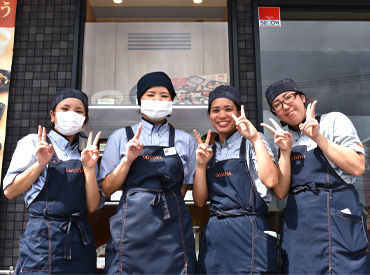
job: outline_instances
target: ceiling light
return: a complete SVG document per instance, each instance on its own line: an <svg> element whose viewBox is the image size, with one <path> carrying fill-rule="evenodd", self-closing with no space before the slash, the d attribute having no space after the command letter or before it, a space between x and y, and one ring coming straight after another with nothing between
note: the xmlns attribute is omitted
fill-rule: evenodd
<svg viewBox="0 0 370 275"><path fill-rule="evenodd" d="M202 2L202 0L193 0L193 3L197 4L201 4Z"/></svg>
<svg viewBox="0 0 370 275"><path fill-rule="evenodd" d="M116 4L122 4L122 0L114 0L112 1Z"/></svg>

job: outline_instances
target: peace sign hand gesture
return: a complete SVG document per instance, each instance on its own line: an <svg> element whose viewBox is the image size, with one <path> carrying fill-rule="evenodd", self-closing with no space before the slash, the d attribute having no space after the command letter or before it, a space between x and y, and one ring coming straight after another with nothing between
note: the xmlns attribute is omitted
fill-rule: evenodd
<svg viewBox="0 0 370 275"><path fill-rule="evenodd" d="M203 143L200 136L198 132L194 129L193 131L195 135L196 139L198 143L198 147L196 151L196 157L197 165L205 167L212 157L213 156L213 152L212 148L209 148L210 141L211 137L211 130L209 130L207 134L206 141Z"/></svg>
<svg viewBox="0 0 370 275"><path fill-rule="evenodd" d="M139 156L142 151L143 147L143 145L139 140L142 128L142 124L140 122L136 133L134 137L130 140L128 142L126 145L126 157L128 162L131 163Z"/></svg>
<svg viewBox="0 0 370 275"><path fill-rule="evenodd" d="M264 123L261 123L261 125L270 131L274 134L274 142L277 144L281 151L290 151L292 147L292 141L293 137L291 133L287 131L284 131L274 119L270 118L269 119L271 123L272 123L274 127Z"/></svg>
<svg viewBox="0 0 370 275"><path fill-rule="evenodd" d="M36 149L36 159L38 163L42 166L46 166L48 164L52 157L54 152L52 144L48 144L46 141L46 128L39 125L38 128L38 139L37 137L38 143Z"/></svg>
<svg viewBox="0 0 370 275"><path fill-rule="evenodd" d="M89 134L86 147L81 153L81 160L84 168L89 169L90 169L94 168L99 158L100 154L100 153L97 146L101 133L101 131L99 131L96 136L93 142L92 141L93 134L91 131Z"/></svg>
<svg viewBox="0 0 370 275"><path fill-rule="evenodd" d="M244 105L242 105L241 108L241 116L237 117L233 114L232 115L236 123L237 128L238 132L246 138L252 141L257 138L259 137L258 131L257 130L251 122L246 118L244 109Z"/></svg>
<svg viewBox="0 0 370 275"><path fill-rule="evenodd" d="M305 122L300 124L299 127L300 131L312 139L318 138L319 134L319 124L315 117L315 107L317 103L316 99L312 104L310 103L307 108L306 113L306 120Z"/></svg>

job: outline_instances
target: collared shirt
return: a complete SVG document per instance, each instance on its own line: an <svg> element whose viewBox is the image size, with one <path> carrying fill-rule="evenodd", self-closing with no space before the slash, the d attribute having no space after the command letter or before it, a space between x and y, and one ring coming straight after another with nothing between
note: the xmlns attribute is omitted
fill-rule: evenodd
<svg viewBox="0 0 370 275"><path fill-rule="evenodd" d="M257 191L263 200L268 204L272 201L272 196L270 190L262 183L258 176L258 167L256 154L253 146L251 142L246 138L246 157L249 173ZM240 145L243 137L239 132L235 131L234 133L227 137L225 141L221 143L216 139L215 143L216 145L216 154L215 158L216 162L228 159L235 158L239 158L240 149ZM274 159L274 155L272 151L263 134L259 133L263 139L266 148L272 159Z"/></svg>
<svg viewBox="0 0 370 275"><path fill-rule="evenodd" d="M38 138L37 134L30 134L19 140L15 150L8 170L3 181L3 189L4 189L13 182L15 177L26 170L36 162L36 155L35 155L38 142ZM67 139L52 129L48 135L54 149L54 151L60 160L64 161L69 160L81 160L81 154L78 147L78 142L71 145ZM47 165L38 178L24 194L25 205L28 207L41 191L45 184L48 165ZM100 194L100 199L99 208L104 204L104 196L101 190L100 184L98 182Z"/></svg>
<svg viewBox="0 0 370 275"><path fill-rule="evenodd" d="M321 115L320 124L320 133L324 136L329 140L339 145L342 145L365 155L364 147L361 142L357 134L357 132L353 124L349 118L345 115L339 112L330 112L330 113ZM317 147L317 144L311 139L299 131L295 130L289 129L293 136L293 147L299 145L307 145L307 150L311 150ZM356 177L344 171L333 163L328 157L326 157L330 164L336 172L346 183L352 184L356 181Z"/></svg>
<svg viewBox="0 0 370 275"><path fill-rule="evenodd" d="M115 131L108 139L100 167L99 175L99 179L102 180L117 167L120 162L126 155L126 145L128 141L125 128L122 128ZM184 184L193 184L193 177L195 170L195 166L196 162L195 153L197 146L195 139L187 133L181 130L175 129L175 148L181 159L184 169ZM142 131L139 140L144 146L149 146L153 145L158 146L169 146L169 126L168 122L158 125L152 124L144 119L141 120L142 126ZM135 124L132 128L135 134L139 124Z"/></svg>

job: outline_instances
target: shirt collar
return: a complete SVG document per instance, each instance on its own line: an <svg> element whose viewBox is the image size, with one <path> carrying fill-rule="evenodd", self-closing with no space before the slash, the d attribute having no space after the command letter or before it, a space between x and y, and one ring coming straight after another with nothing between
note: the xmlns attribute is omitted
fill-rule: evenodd
<svg viewBox="0 0 370 275"><path fill-rule="evenodd" d="M241 136L237 133L239 132L235 129L230 135L228 135L223 143L220 142L218 134L215 139L215 141L217 146L223 148L221 147L226 147L230 144L234 144L238 139Z"/></svg>
<svg viewBox="0 0 370 275"><path fill-rule="evenodd" d="M55 142L58 147L62 148L66 148L71 147L69 148L75 149L76 146L78 146L78 136L77 139L75 137L75 142L71 145L70 146L69 142L64 136L53 130L52 129L49 133L49 136L53 142Z"/></svg>
<svg viewBox="0 0 370 275"><path fill-rule="evenodd" d="M141 121L143 129L149 136L152 135L153 132L162 132L166 130L169 127L168 122L167 120L161 124L157 125L143 118L142 119Z"/></svg>

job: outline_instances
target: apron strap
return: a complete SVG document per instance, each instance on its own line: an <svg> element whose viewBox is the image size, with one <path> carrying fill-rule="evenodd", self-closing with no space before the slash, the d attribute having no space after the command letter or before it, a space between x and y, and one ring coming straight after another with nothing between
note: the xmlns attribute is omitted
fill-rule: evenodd
<svg viewBox="0 0 370 275"><path fill-rule="evenodd" d="M127 141L131 140L134 136L134 133L131 126L126 126L125 129L126 131Z"/></svg>
<svg viewBox="0 0 370 275"><path fill-rule="evenodd" d="M354 188L353 184L346 184L340 185L336 187L332 188L328 188L326 184L314 183L308 183L308 184L297 186L293 188L289 191L289 193L294 194L298 194L298 193L306 191L317 192L317 193L321 191L328 192L338 192L348 190L355 190L355 186Z"/></svg>
<svg viewBox="0 0 370 275"><path fill-rule="evenodd" d="M85 225L80 221L84 218L77 216L71 216L70 218L60 223L59 228L66 232L65 241L65 246L64 251L65 249L64 257L67 261L72 259L72 253L71 248L72 250L71 241L71 228L72 224L75 224L78 229L80 233L81 239L83 243L85 246L89 244L90 244L90 240L87 235Z"/></svg>
<svg viewBox="0 0 370 275"><path fill-rule="evenodd" d="M245 160L246 158L246 140L243 136L240 146L239 155L240 159L241 159Z"/></svg>
<svg viewBox="0 0 370 275"><path fill-rule="evenodd" d="M222 211L221 210L213 209L211 206L210 211L210 216L213 217L215 216L216 217L220 219L222 218L239 216L252 215L262 215L262 213L260 213L256 212L251 209L234 209Z"/></svg>
<svg viewBox="0 0 370 275"><path fill-rule="evenodd" d="M29 214L30 219L38 219L41 217L48 221L53 221L60 222L59 228L65 232L65 236L64 259L68 260L72 260L71 231L71 227L74 223L78 229L80 233L82 243L86 246L90 244L91 240L89 239L85 225L83 222L86 216L81 213L73 213L70 217L62 218L50 216L44 210L43 216L32 213Z"/></svg>
<svg viewBox="0 0 370 275"><path fill-rule="evenodd" d="M208 161L207 168L208 168L212 167L215 163L216 153L216 145L215 142L212 146L212 149L213 153L212 157L209 162Z"/></svg>
<svg viewBox="0 0 370 275"><path fill-rule="evenodd" d="M169 128L169 147L174 147L175 145L175 128L169 123L168 122Z"/></svg>
<svg viewBox="0 0 370 275"><path fill-rule="evenodd" d="M55 151L56 150L52 150L54 151L51 161L52 162L55 164L60 162L60 160L57 155ZM48 135L46 135L46 140L48 144L52 144L52 143Z"/></svg>
<svg viewBox="0 0 370 275"><path fill-rule="evenodd" d="M150 203L151 208L152 207L156 207L159 203L162 211L163 219L166 220L171 218L170 213L167 202L165 193L170 190L168 187L168 183L172 181L170 177L166 175L164 175L161 181L155 196L151 202Z"/></svg>

